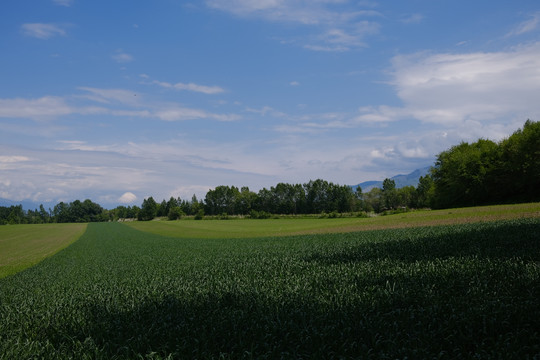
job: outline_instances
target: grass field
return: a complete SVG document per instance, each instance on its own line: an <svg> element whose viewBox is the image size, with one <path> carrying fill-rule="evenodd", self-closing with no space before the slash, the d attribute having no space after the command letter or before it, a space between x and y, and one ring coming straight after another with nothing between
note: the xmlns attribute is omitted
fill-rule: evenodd
<svg viewBox="0 0 540 360"><path fill-rule="evenodd" d="M116 223L92 223L78 241L32 268L0 280L0 359L40 358L53 359L114 359L149 358L250 359L367 358L387 359L402 358L478 358L531 359L540 355L540 217L479 223L329 234L312 234L281 237L194 239L168 237L139 231L130 226ZM199 223L230 223L203 221Z"/></svg>
<svg viewBox="0 0 540 360"><path fill-rule="evenodd" d="M86 224L45 224L41 225L26 225L0 226L0 278L10 275L29 267L67 246L83 234L86 228Z"/></svg>
<svg viewBox="0 0 540 360"><path fill-rule="evenodd" d="M367 218L338 218L332 219L302 218L291 218L255 220L192 221L188 220L169 221L134 222L126 223L130 226L139 230L166 236L186 238L221 238L225 237L238 238L245 238L265 236L279 236L315 233L338 233L368 230L456 224L503 220L527 217L540 217L540 203L475 207L429 211L418 211L392 215Z"/></svg>

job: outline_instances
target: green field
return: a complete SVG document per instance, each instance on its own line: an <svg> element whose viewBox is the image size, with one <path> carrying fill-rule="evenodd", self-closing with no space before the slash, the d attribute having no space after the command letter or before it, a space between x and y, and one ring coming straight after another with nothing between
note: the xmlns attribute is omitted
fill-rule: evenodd
<svg viewBox="0 0 540 360"><path fill-rule="evenodd" d="M139 230L165 236L184 238L246 238L266 236L281 236L314 233L339 233L368 230L456 224L504 220L527 217L540 217L540 203L475 207L429 211L431 210L417 211L393 215L364 218L357 218L353 217L328 219L306 218L286 218L259 220L250 220L192 221L188 220L170 221L130 222L126 224Z"/></svg>
<svg viewBox="0 0 540 360"><path fill-rule="evenodd" d="M540 355L540 217L491 222L353 232L271 237L202 239L170 237L140 231L120 223L91 223L80 240L31 268L0 280L0 359L42 358L59 359L197 358L201 359L274 358L298 359L317 358L442 358L502 358L531 359ZM240 221L184 221L205 224L249 224L250 220ZM294 229L290 231L312 231L321 229Z"/></svg>
<svg viewBox="0 0 540 360"><path fill-rule="evenodd" d="M83 234L86 228L86 224L45 224L41 225L30 225L0 226L0 278L10 275L29 267L67 246Z"/></svg>

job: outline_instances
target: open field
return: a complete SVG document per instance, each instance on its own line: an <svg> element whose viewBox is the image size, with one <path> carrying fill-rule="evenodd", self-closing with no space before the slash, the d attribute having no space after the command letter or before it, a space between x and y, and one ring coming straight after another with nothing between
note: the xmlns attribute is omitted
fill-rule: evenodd
<svg viewBox="0 0 540 360"><path fill-rule="evenodd" d="M186 238L241 238L267 236L279 236L315 233L338 233L380 229L457 224L513 219L527 217L540 217L540 203L488 206L428 211L418 211L392 215L367 218L338 218L332 219L292 218L257 220L192 221L188 220L170 221L132 222L126 224L139 230L166 236Z"/></svg>
<svg viewBox="0 0 540 360"><path fill-rule="evenodd" d="M86 224L45 224L41 225L24 225L0 226L0 278L10 275L29 267L37 263L43 259L66 247L83 234L86 229Z"/></svg>
<svg viewBox="0 0 540 360"><path fill-rule="evenodd" d="M37 358L57 359L192 358L206 359L269 358L442 358L532 358L540 354L540 217L492 222L344 233L232 239L180 239L142 232L120 223L91 223L82 237L59 253L20 273L0 280L0 359Z"/></svg>

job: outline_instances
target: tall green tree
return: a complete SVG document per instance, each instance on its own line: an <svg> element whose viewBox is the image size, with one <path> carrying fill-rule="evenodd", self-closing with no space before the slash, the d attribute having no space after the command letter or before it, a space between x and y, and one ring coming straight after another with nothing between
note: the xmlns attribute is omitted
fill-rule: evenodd
<svg viewBox="0 0 540 360"><path fill-rule="evenodd" d="M506 198L518 201L535 201L540 200L540 122L535 122L527 120L522 129L517 130L507 139L502 141L500 145L501 149L500 170L497 178L498 180L497 185L501 190Z"/></svg>
<svg viewBox="0 0 540 360"><path fill-rule="evenodd" d="M398 194L396 189L396 185L394 180L387 178L383 180L382 195L383 206L388 209L395 209L399 204Z"/></svg>
<svg viewBox="0 0 540 360"><path fill-rule="evenodd" d="M416 206L414 207L421 208L429 208L433 207L434 185L432 177L428 174L420 177L416 190Z"/></svg>
<svg viewBox="0 0 540 360"><path fill-rule="evenodd" d="M439 154L431 172L435 186L434 195L436 207L474 206L489 202L494 196L491 191L493 187L493 176L498 165L498 145L489 140L481 139L471 144L463 142Z"/></svg>
<svg viewBox="0 0 540 360"><path fill-rule="evenodd" d="M143 200L143 202L140 210L138 214L138 220L143 221L148 221L154 219L157 215L158 205L154 199L153 200L153 196Z"/></svg>

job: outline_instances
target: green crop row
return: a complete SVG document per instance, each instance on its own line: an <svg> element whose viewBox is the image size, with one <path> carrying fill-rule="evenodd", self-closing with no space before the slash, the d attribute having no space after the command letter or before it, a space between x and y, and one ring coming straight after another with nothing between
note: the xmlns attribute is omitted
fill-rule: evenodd
<svg viewBox="0 0 540 360"><path fill-rule="evenodd" d="M34 267L0 281L0 359L43 358L51 359L204 358L284 358L297 359L320 358L532 358L540 356L540 218L484 223L345 233L247 239L181 239L145 233L119 223L89 224L87 231L77 242Z"/></svg>

